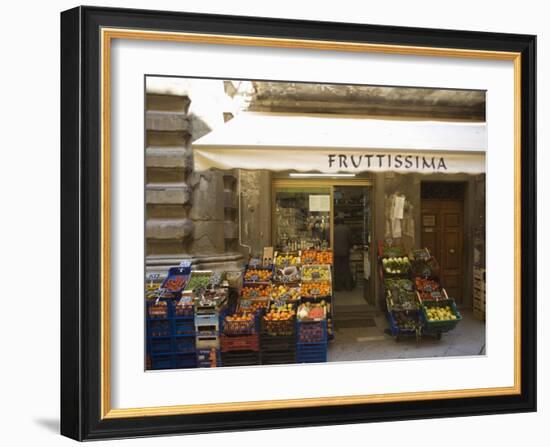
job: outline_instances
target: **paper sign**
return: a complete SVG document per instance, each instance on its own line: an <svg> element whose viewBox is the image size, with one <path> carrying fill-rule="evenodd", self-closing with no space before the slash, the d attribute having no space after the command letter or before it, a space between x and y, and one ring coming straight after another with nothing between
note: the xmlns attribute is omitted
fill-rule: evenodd
<svg viewBox="0 0 550 447"><path fill-rule="evenodd" d="M330 212L330 195L309 195L309 212Z"/></svg>

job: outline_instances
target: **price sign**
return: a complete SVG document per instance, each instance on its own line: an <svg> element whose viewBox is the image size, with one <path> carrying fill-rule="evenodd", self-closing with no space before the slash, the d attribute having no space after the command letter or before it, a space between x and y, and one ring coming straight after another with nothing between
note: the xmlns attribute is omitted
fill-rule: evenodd
<svg viewBox="0 0 550 447"><path fill-rule="evenodd" d="M184 260L180 262L179 266L185 268L190 268L192 264L192 261L190 260Z"/></svg>
<svg viewBox="0 0 550 447"><path fill-rule="evenodd" d="M320 272L317 270L313 271L312 270L311 277L314 279L319 279L320 277Z"/></svg>
<svg viewBox="0 0 550 447"><path fill-rule="evenodd" d="M252 303L252 301L247 299L241 299L240 303L241 307L246 308L247 308L251 307Z"/></svg>

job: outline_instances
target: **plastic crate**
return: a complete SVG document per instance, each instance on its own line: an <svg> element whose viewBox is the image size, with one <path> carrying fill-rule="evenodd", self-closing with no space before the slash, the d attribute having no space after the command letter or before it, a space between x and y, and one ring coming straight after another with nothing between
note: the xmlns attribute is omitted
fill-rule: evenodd
<svg viewBox="0 0 550 447"><path fill-rule="evenodd" d="M406 328L399 326L397 318L396 313L404 313L414 320L414 319L419 320L419 311L390 311L386 314L390 325L391 335L398 337L401 335L417 335L417 332L415 328Z"/></svg>
<svg viewBox="0 0 550 447"><path fill-rule="evenodd" d="M176 317L174 320L174 335L195 335L195 325L193 317Z"/></svg>
<svg viewBox="0 0 550 447"><path fill-rule="evenodd" d="M173 313L174 317L193 317L195 312L194 309L194 305L189 303L190 302L182 302L178 300L179 301L174 301L172 305L173 307Z"/></svg>
<svg viewBox="0 0 550 447"><path fill-rule="evenodd" d="M267 335L274 336L290 336L295 334L296 327L296 319L297 318L293 317L287 320L265 320L262 316L261 323L261 329L262 333Z"/></svg>
<svg viewBox="0 0 550 447"><path fill-rule="evenodd" d="M258 352L260 346L258 333L253 335L237 336L233 336L221 335L220 341L221 349L222 353L226 352L237 351L253 351Z"/></svg>
<svg viewBox="0 0 550 447"><path fill-rule="evenodd" d="M262 365L292 364L296 363L296 351L294 347L293 349L289 350L283 350L279 351L275 350L271 351L260 351L260 361Z"/></svg>
<svg viewBox="0 0 550 447"><path fill-rule="evenodd" d="M196 346L197 350L220 349L220 338L216 335L197 335L195 339L196 341Z"/></svg>
<svg viewBox="0 0 550 447"><path fill-rule="evenodd" d="M171 321L167 319L153 320L148 319L147 324L147 335L150 337L159 337L168 336L172 335L172 326Z"/></svg>
<svg viewBox="0 0 550 447"><path fill-rule="evenodd" d="M174 368L197 368L197 357L195 352L191 353L181 353L173 355L173 360Z"/></svg>
<svg viewBox="0 0 550 447"><path fill-rule="evenodd" d="M260 355L258 351L248 350L250 351L238 351L222 352L222 363L224 367L237 366L251 366L260 364Z"/></svg>
<svg viewBox="0 0 550 447"><path fill-rule="evenodd" d="M173 351L172 337L156 337L154 338L150 338L149 343L149 353L154 355L155 354L171 354Z"/></svg>
<svg viewBox="0 0 550 447"><path fill-rule="evenodd" d="M296 363L323 363L327 362L327 343L310 343L304 344L298 343L296 351Z"/></svg>
<svg viewBox="0 0 550 447"><path fill-rule="evenodd" d="M169 369L173 369L174 367L173 354L161 354L159 355L151 355L151 370Z"/></svg>
<svg viewBox="0 0 550 447"><path fill-rule="evenodd" d="M174 336L174 353L195 353L195 337L193 336L183 335L185 336Z"/></svg>
<svg viewBox="0 0 550 447"><path fill-rule="evenodd" d="M296 347L296 340L295 335L287 336L271 336L267 334L262 334L260 337L260 348L262 352L274 352L295 351Z"/></svg>
<svg viewBox="0 0 550 447"><path fill-rule="evenodd" d="M448 299L449 300L429 301L424 301L420 313L425 329L428 331L445 332L455 328L458 323L463 319L460 313L457 309L454 300ZM452 312L456 316L456 320L428 320L426 309L430 307L445 307L450 306Z"/></svg>
<svg viewBox="0 0 550 447"><path fill-rule="evenodd" d="M152 300L146 302L147 312L147 319L167 319L171 317L171 306L169 300L162 299L158 300Z"/></svg>
<svg viewBox="0 0 550 447"><path fill-rule="evenodd" d="M296 337L298 343L327 343L327 320L313 321L303 321L297 320L297 333Z"/></svg>
<svg viewBox="0 0 550 447"><path fill-rule="evenodd" d="M223 333L227 335L231 335L235 336L242 335L249 335L257 333L258 320L257 316L248 314L250 315L250 319L237 321L233 320L228 320L229 315L225 317L223 321Z"/></svg>
<svg viewBox="0 0 550 447"><path fill-rule="evenodd" d="M190 273L190 267L173 267L169 269L168 274L162 284L161 288L165 290L167 294L168 293L174 296L179 296L184 289L188 281Z"/></svg>
<svg viewBox="0 0 550 447"><path fill-rule="evenodd" d="M195 328L197 332L206 331L210 332L213 331L220 331L220 316L217 314L211 313L213 314L205 314L195 315Z"/></svg>
<svg viewBox="0 0 550 447"><path fill-rule="evenodd" d="M217 349L197 349L196 357L197 359L197 367L202 368L219 367L222 365L220 351Z"/></svg>

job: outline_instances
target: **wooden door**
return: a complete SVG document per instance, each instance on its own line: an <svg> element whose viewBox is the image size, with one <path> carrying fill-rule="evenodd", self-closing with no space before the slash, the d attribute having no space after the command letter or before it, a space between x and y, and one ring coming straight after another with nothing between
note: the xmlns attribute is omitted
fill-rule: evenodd
<svg viewBox="0 0 550 447"><path fill-rule="evenodd" d="M464 233L463 201L454 199L428 199L422 201L422 246L427 247L437 259L440 265L440 279L449 296L455 299L458 305L463 303L463 279L464 249L463 245Z"/></svg>

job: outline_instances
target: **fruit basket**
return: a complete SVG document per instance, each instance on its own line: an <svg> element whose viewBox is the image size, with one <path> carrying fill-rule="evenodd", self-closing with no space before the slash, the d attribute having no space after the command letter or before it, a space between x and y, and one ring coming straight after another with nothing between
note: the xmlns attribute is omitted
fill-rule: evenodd
<svg viewBox="0 0 550 447"><path fill-rule="evenodd" d="M303 250L301 256L302 264L319 264L333 265L333 255L332 251L328 250Z"/></svg>
<svg viewBox="0 0 550 447"><path fill-rule="evenodd" d="M242 288L242 297L246 299L265 298L269 298L271 295L271 291L272 287L271 284L253 284L251 285L247 285Z"/></svg>
<svg viewBox="0 0 550 447"><path fill-rule="evenodd" d="M329 265L308 265L302 267L301 273L303 282L331 282L331 271Z"/></svg>
<svg viewBox="0 0 550 447"><path fill-rule="evenodd" d="M268 283L272 280L273 274L273 269L270 267L247 267L244 274L244 282L246 286L253 283Z"/></svg>
<svg viewBox="0 0 550 447"><path fill-rule="evenodd" d="M169 314L169 303L165 300L161 300L157 299L156 301L152 301L147 303L147 314L150 319L164 319L168 318Z"/></svg>
<svg viewBox="0 0 550 447"><path fill-rule="evenodd" d="M257 332L257 323L256 316L252 313L243 312L232 315L225 316L223 330L225 335L249 335L253 334Z"/></svg>
<svg viewBox="0 0 550 447"><path fill-rule="evenodd" d="M302 283L301 287L301 291L302 297L309 298L313 298L326 297L331 296L332 292L330 283L326 282L312 282L308 283Z"/></svg>
<svg viewBox="0 0 550 447"><path fill-rule="evenodd" d="M275 252L275 267L279 269L290 266L300 266L300 257L299 252L291 252L285 253Z"/></svg>
<svg viewBox="0 0 550 447"><path fill-rule="evenodd" d="M277 304L271 303L268 311L262 318L262 332L271 336L287 336L295 334L295 329L296 311L291 303L281 306Z"/></svg>
<svg viewBox="0 0 550 447"><path fill-rule="evenodd" d="M459 321L463 318L457 309L454 300L450 299L445 300L435 301L423 301L421 308L421 316L423 320L426 331L445 332L455 328Z"/></svg>
<svg viewBox="0 0 550 447"><path fill-rule="evenodd" d="M271 299L275 301L288 302L295 302L299 300L301 295L301 287L298 285L275 285L271 291Z"/></svg>
<svg viewBox="0 0 550 447"><path fill-rule="evenodd" d="M239 304L237 308L237 312L244 313L250 313L258 315L264 311L269 307L269 299L265 298L260 298L248 299L242 298L239 302Z"/></svg>

